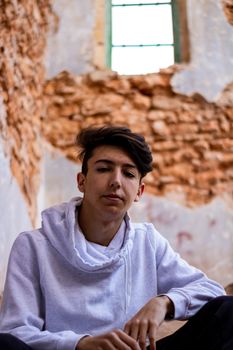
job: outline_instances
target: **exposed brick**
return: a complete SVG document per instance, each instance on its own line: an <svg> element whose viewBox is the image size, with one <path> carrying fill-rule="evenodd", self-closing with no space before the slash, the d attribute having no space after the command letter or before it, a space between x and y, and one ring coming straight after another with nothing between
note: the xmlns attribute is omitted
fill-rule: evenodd
<svg viewBox="0 0 233 350"><path fill-rule="evenodd" d="M133 105L134 103L135 108L146 110L148 110L150 108L151 104L151 99L148 97L138 93L134 93L132 97L131 96Z"/></svg>
<svg viewBox="0 0 233 350"><path fill-rule="evenodd" d="M233 138L231 139L226 138L222 138L220 139L214 139L209 141L210 147L211 147L215 150L216 150L233 151Z"/></svg>
<svg viewBox="0 0 233 350"><path fill-rule="evenodd" d="M180 123L175 125L174 125L172 129L172 133L175 134L183 134L181 135L190 134L196 134L199 130L199 126L198 124Z"/></svg>
<svg viewBox="0 0 233 350"><path fill-rule="evenodd" d="M219 129L219 123L217 121L213 120L205 123L200 124L199 129L200 127L200 131L209 132L213 132L217 131L218 133Z"/></svg>
<svg viewBox="0 0 233 350"><path fill-rule="evenodd" d="M153 109L148 112L148 120L153 121L161 120L165 120L170 123L175 123L177 122L177 118L174 112L170 111L167 111L165 115L164 111L157 110L153 110Z"/></svg>
<svg viewBox="0 0 233 350"><path fill-rule="evenodd" d="M155 95L152 99L152 106L155 108L165 110L172 110L182 108L182 101L178 100L180 99L175 99L171 97L160 95Z"/></svg>
<svg viewBox="0 0 233 350"><path fill-rule="evenodd" d="M164 168L161 170L161 174L166 175L171 175L172 177L184 180L188 178L191 174L192 176L192 165L184 162L182 163L176 164L169 167Z"/></svg>
<svg viewBox="0 0 233 350"><path fill-rule="evenodd" d="M157 121L153 122L151 126L154 133L161 136L166 136L170 135L171 132L170 129L164 121Z"/></svg>
<svg viewBox="0 0 233 350"><path fill-rule="evenodd" d="M81 108L81 113L86 116L91 116L110 113L112 110L120 108L124 101L123 97L119 95L111 93L107 94L96 96L95 95L82 101Z"/></svg>
<svg viewBox="0 0 233 350"><path fill-rule="evenodd" d="M161 151L168 150L172 151L177 150L182 147L182 143L180 142L169 141L165 140L167 141L157 142L153 143L152 146L152 150L155 151Z"/></svg>
<svg viewBox="0 0 233 350"><path fill-rule="evenodd" d="M194 143L193 145L195 149L201 152L204 151L208 150L210 147L209 143L207 141L203 140L199 140L195 142Z"/></svg>
<svg viewBox="0 0 233 350"><path fill-rule="evenodd" d="M43 124L44 134L48 142L61 149L72 160L72 147L70 141L73 132L74 137L81 128L92 125L115 124L128 126L133 130L143 134L150 145L153 153L154 160L153 165L154 171L145 178L146 188L150 193L158 195L167 195L177 193L178 198L185 205L199 205L207 202L224 191L231 193L232 180L232 158L233 136L229 130L233 113L233 108L229 105L209 103L200 96L188 97L173 93L169 82L172 75L172 68L162 73L132 77L114 75L102 80L101 85L98 79L93 79L91 86L85 75L80 77L73 77L64 72L47 83L44 90L47 109L47 118ZM68 122L64 122L64 117L56 101L56 97L64 99L59 106L66 105L71 108L70 115L65 116ZM77 124L71 122L77 106L86 108L87 115L82 114L77 120ZM69 80L75 92L68 94L62 94L62 91ZM69 136L66 142L66 137L63 133L64 142L59 146L61 136L64 129ZM116 87L122 87L124 93L120 94ZM103 97L111 95L111 100ZM45 91L49 85L48 93ZM94 101L98 101L97 107ZM62 132L56 129L60 127ZM60 87L59 92L56 86Z"/></svg>
<svg viewBox="0 0 233 350"><path fill-rule="evenodd" d="M35 222L36 216L36 197L38 189L38 183L40 168L41 151L40 142L41 119L43 111L43 87L45 79L44 74L43 54L44 54L49 19L52 15L50 0L45 0L36 2L32 0L23 0L21 1L4 1L1 3L0 20L0 45L1 53L0 76L0 92L4 102L7 113L6 123L4 130L1 134L9 157L12 171L18 182L26 201L32 221ZM55 86L52 84L47 88L47 92L54 93L51 89Z"/></svg>
<svg viewBox="0 0 233 350"><path fill-rule="evenodd" d="M232 0L222 0L223 8L227 18L230 24L233 25L233 5Z"/></svg>

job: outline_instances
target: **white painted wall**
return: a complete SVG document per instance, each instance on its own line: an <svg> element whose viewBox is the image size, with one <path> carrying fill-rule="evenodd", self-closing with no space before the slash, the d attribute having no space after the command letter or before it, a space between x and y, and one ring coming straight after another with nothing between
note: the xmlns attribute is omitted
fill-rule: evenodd
<svg viewBox="0 0 233 350"><path fill-rule="evenodd" d="M47 48L45 58L45 63L47 75L47 78L51 78L62 71L67 70L74 74L81 74L85 72L88 72L93 69L94 32L95 20L95 0L53 0L53 8L59 19L59 24L58 31L55 33L51 32L48 37Z"/></svg>
<svg viewBox="0 0 233 350"><path fill-rule="evenodd" d="M43 160L43 187L41 190L43 194L40 199L39 205L41 210L49 207L53 205L68 201L72 198L82 194L78 191L76 179L77 174L80 170L80 166L71 161L67 159L60 153L55 151L50 153L45 149Z"/></svg>
<svg viewBox="0 0 233 350"><path fill-rule="evenodd" d="M30 230L32 226L28 213L24 198L23 198L20 190L15 178L11 174L9 163L9 158L5 156L1 139L0 142L0 211L1 215L0 226L0 294L2 293L10 250L12 246L13 242L19 233L25 230Z"/></svg>
<svg viewBox="0 0 233 350"><path fill-rule="evenodd" d="M0 97L0 124L1 128L0 143L0 211L1 215L0 224L0 296L2 292L4 284L9 254L14 240L21 231L28 230L32 227L25 202L15 178L12 176L10 168L10 160L6 153L7 151L6 119L6 113L1 96ZM5 143L2 142L4 137Z"/></svg>
<svg viewBox="0 0 233 350"><path fill-rule="evenodd" d="M173 88L178 92L187 95L198 93L205 97L209 101L215 101L219 96L226 85L233 81L233 27L228 22L224 14L223 7L221 0L187 0L187 11L191 56L191 62L181 71L176 73L172 82Z"/></svg>

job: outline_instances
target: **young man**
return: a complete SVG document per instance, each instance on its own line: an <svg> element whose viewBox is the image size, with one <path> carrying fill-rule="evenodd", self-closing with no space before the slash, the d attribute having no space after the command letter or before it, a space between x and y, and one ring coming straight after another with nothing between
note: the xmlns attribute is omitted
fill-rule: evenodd
<svg viewBox="0 0 233 350"><path fill-rule="evenodd" d="M167 241L155 229L152 224L144 223L132 224L127 213L133 202L139 201L144 189L143 177L152 169L152 158L150 150L143 137L123 127L106 127L83 130L77 138L77 145L81 147L82 171L77 176L78 188L83 194L83 198L75 198L69 202L45 210L42 214L42 227L37 230L20 234L14 243L10 257L0 318L0 349L81 350L127 350L145 350L148 343L151 350L200 350L233 349L233 298L224 296L223 288L200 271L189 265L174 252ZM182 328L172 335L156 342L158 329L164 319L190 319Z"/></svg>

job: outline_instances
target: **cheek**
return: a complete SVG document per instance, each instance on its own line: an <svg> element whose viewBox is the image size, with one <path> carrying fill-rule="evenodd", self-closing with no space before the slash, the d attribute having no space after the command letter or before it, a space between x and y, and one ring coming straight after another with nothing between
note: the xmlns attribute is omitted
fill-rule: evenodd
<svg viewBox="0 0 233 350"><path fill-rule="evenodd" d="M97 192L102 190L106 187L107 181L106 176L104 176L104 174L99 175L101 176L97 176L89 181L88 187L90 187L88 188L94 192Z"/></svg>
<svg viewBox="0 0 233 350"><path fill-rule="evenodd" d="M128 196L129 200L134 201L137 196L139 187L139 185L134 183L127 183L125 187L125 191L127 194L127 198Z"/></svg>

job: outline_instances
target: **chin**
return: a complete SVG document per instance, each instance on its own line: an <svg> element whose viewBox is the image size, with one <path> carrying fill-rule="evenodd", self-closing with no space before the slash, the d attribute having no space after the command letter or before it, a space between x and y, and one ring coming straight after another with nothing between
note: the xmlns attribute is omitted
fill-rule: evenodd
<svg viewBox="0 0 233 350"><path fill-rule="evenodd" d="M113 220L114 218L118 219L120 217L124 217L124 216L126 212L125 210L119 210L119 208L113 207L107 207L109 208L105 209L105 213L104 216L111 216Z"/></svg>

